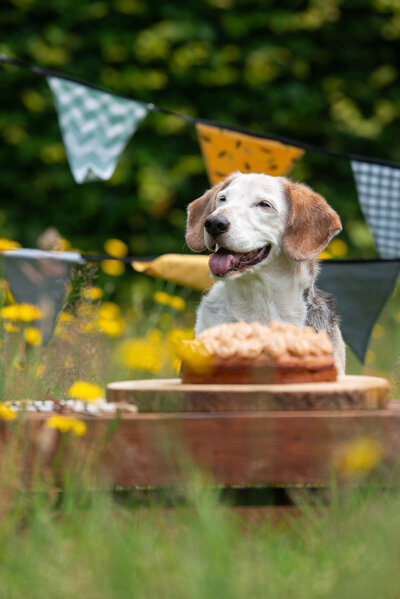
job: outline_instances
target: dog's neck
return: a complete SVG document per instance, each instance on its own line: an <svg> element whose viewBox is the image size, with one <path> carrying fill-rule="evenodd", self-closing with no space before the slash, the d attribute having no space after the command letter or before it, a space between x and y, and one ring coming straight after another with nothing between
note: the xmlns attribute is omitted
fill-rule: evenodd
<svg viewBox="0 0 400 599"><path fill-rule="evenodd" d="M274 321L289 322L300 327L304 326L306 318L306 307L304 299L304 291L312 286L315 275L315 264L307 262L293 262L282 254L264 267L241 277L224 281L225 308L232 316L234 320L258 321L264 324Z"/></svg>

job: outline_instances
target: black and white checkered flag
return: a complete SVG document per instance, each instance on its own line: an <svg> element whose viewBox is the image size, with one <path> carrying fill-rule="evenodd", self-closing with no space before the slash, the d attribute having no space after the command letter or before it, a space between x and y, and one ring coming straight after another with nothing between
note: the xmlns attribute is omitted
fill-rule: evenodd
<svg viewBox="0 0 400 599"><path fill-rule="evenodd" d="M350 161L356 183L360 205L374 238L380 256L387 259L400 257L400 168L395 168L378 164L354 161Z"/></svg>

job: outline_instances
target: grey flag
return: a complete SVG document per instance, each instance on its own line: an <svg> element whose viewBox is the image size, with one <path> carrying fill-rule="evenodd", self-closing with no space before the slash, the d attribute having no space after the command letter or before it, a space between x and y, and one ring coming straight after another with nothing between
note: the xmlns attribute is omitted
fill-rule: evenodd
<svg viewBox="0 0 400 599"><path fill-rule="evenodd" d="M335 262L328 260L321 263L321 271L317 280L317 286L321 289L334 295L341 321L340 327L345 340L352 349L361 362L364 362L372 329L386 302L392 294L400 269L400 261L371 261L353 262L349 261Z"/></svg>
<svg viewBox="0 0 400 599"><path fill-rule="evenodd" d="M66 295L66 289L70 281L72 268L78 264L82 264L86 262L78 252L47 252L39 250L20 249L1 253L4 260L4 276L10 286L11 292L17 303L37 306L43 314L43 318L37 321L36 325L42 333L43 343L47 344L52 335L58 315L63 306Z"/></svg>

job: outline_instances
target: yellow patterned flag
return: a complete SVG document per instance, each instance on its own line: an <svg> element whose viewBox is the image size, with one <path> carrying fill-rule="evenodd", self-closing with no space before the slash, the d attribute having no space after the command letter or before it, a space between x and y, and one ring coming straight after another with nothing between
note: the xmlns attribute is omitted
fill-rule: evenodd
<svg viewBox="0 0 400 599"><path fill-rule="evenodd" d="M173 282L182 286L186 286L201 291L207 290L212 286L213 282L209 275L209 269L208 264L209 256L203 255L193 255L165 254L149 262L133 261L131 266L138 272Z"/></svg>
<svg viewBox="0 0 400 599"><path fill-rule="evenodd" d="M199 141L205 162L209 180L213 185L222 180L236 170L246 173L252 172L280 176L289 174L295 164L304 154L304 150L273 140L261 138L230 130L197 123L196 128Z"/></svg>

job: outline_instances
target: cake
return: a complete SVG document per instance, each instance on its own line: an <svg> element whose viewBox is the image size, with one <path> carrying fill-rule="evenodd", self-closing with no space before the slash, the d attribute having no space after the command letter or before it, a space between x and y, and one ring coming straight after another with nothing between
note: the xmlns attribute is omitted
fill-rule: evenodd
<svg viewBox="0 0 400 599"><path fill-rule="evenodd" d="M332 345L326 331L317 332L311 327L300 328L289 323L271 322L267 327L258 322L237 322L218 325L205 330L193 340L183 342L179 353L182 361L181 378L183 383L204 384L261 384L265 383L276 384L333 381L338 377L334 361Z"/></svg>

